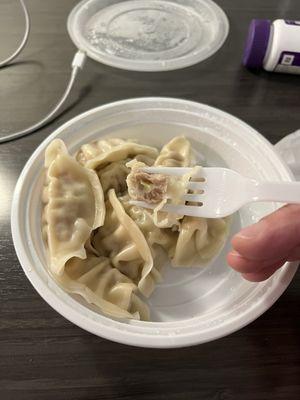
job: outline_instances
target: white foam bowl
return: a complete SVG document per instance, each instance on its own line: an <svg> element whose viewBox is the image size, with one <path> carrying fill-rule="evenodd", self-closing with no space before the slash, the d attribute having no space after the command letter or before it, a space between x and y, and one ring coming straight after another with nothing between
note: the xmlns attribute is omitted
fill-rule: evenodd
<svg viewBox="0 0 300 400"><path fill-rule="evenodd" d="M178 99L156 98L141 98L122 101L93 109L78 116L60 127L37 148L23 169L15 189L12 207L11 221L14 244L19 260L26 275L39 294L58 312L73 323L94 334L121 343L144 347L184 347L210 341L227 335L245 326L266 311L281 295L292 279L297 268L297 263L288 263L267 281L259 284L246 282L226 265L226 252L229 247L229 240L222 253L208 267L197 269L172 269L167 265L163 283L158 286L149 301L152 312L152 322L114 320L101 314L95 307L86 303L78 296L68 294L56 284L47 272L45 250L41 236L41 197L44 150L53 139L58 137L64 140L70 152L74 153L82 144L104 136L136 138L141 142L160 147L174 136L185 134L191 141L194 149L205 156L208 165L227 166L247 176L260 180L293 181L290 171L274 150L272 145L248 125L226 113L204 105ZM276 203L260 204L244 207L234 218L231 235L243 226L249 225L277 208Z"/></svg>

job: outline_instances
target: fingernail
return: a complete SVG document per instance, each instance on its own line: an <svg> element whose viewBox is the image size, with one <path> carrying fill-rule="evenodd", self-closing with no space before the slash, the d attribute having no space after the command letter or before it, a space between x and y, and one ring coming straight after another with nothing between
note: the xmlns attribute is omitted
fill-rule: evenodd
<svg viewBox="0 0 300 400"><path fill-rule="evenodd" d="M247 227L241 230L236 236L236 237L246 239L251 239L255 238L262 232L263 228L264 221L261 221L253 225Z"/></svg>

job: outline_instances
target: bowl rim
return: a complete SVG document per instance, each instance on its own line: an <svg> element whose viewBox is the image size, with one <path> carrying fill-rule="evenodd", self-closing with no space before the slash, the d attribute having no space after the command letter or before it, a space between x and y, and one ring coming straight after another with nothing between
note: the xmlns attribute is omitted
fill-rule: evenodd
<svg viewBox="0 0 300 400"><path fill-rule="evenodd" d="M259 141L269 148L270 155L275 157L289 180L293 181L293 176L287 165L283 162L269 141L246 123L228 113L207 105L196 102L174 98L160 97L142 97L113 102L93 108L78 115L63 124L44 140L39 145L26 163L19 177L14 191L11 209L11 228L14 247L23 271L35 289L46 302L56 311L74 324L91 333L116 342L133 346L155 348L168 348L185 347L208 342L224 337L244 327L256 319L271 307L286 289L292 280L298 268L298 262L286 263L278 275L276 283L261 300L243 314L230 319L220 328L211 327L200 334L194 331L187 334L182 334L172 337L168 335L160 335L154 336L149 334L124 330L122 332L114 326L107 324L101 324L99 331L99 322L93 320L72 307L54 294L34 269L27 269L31 263L21 236L19 221L22 204L20 196L22 191L23 182L37 156L47 144L67 128L91 115L108 109L131 104L144 102L166 104L175 103L182 107L181 111L185 111L188 106L216 113L222 117L244 126L254 134ZM153 325L165 324L152 322ZM110 321L109 317L103 317Z"/></svg>

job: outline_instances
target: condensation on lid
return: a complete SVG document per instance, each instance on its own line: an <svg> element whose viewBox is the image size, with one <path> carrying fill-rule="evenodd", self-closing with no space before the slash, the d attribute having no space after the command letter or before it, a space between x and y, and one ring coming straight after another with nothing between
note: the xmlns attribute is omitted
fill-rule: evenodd
<svg viewBox="0 0 300 400"><path fill-rule="evenodd" d="M164 71L177 69L193 65L206 59L218 51L225 41L229 31L229 24L225 12L211 0L131 0L127 1L105 0L83 0L71 12L68 19L68 30L72 40L78 48L87 53L88 56L101 63L123 69L139 71Z"/></svg>

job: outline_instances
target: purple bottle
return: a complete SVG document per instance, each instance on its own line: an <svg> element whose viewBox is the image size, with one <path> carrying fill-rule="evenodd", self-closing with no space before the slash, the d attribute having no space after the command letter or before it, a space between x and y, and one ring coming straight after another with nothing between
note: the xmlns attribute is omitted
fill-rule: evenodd
<svg viewBox="0 0 300 400"><path fill-rule="evenodd" d="M243 61L243 65L250 69L259 69L263 68L267 71L295 74L300 74L300 21L284 20L277 20L272 23L270 20L260 19L255 19L250 22L249 30L244 52Z"/></svg>

